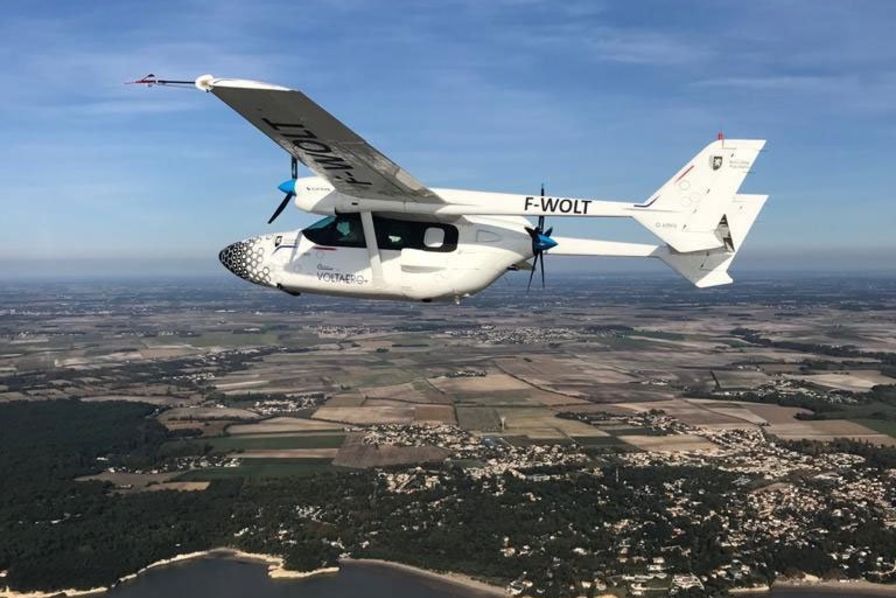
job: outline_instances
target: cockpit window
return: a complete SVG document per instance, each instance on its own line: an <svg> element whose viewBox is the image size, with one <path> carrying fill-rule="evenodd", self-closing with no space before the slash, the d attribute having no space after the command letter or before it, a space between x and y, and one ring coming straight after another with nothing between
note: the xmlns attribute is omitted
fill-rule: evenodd
<svg viewBox="0 0 896 598"><path fill-rule="evenodd" d="M326 227L330 224L335 221L335 216L328 216L316 222L304 230L311 230L318 229Z"/></svg>
<svg viewBox="0 0 896 598"><path fill-rule="evenodd" d="M319 245L341 247L366 247L362 223L358 214L346 214L348 215L329 216L315 223L303 230L304 237Z"/></svg>

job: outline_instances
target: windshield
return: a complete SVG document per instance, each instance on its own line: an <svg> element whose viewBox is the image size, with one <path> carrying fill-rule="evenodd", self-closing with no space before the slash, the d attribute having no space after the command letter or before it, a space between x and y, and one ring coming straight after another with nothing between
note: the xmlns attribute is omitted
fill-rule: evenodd
<svg viewBox="0 0 896 598"><path fill-rule="evenodd" d="M365 238L363 232L363 227L359 215L355 214L329 216L313 224L302 231L305 236L314 243L325 246L348 247L365 247Z"/></svg>

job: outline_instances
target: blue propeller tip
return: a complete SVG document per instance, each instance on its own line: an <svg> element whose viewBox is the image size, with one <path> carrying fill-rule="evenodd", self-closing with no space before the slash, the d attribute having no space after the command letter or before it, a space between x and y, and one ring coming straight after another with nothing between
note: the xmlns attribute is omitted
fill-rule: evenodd
<svg viewBox="0 0 896 598"><path fill-rule="evenodd" d="M550 237L544 234L538 234L537 238L535 242L536 247L541 251L545 251L557 246L558 243Z"/></svg>
<svg viewBox="0 0 896 598"><path fill-rule="evenodd" d="M295 189L296 181L294 178L289 180L285 181L278 186L278 189L284 193L295 193Z"/></svg>

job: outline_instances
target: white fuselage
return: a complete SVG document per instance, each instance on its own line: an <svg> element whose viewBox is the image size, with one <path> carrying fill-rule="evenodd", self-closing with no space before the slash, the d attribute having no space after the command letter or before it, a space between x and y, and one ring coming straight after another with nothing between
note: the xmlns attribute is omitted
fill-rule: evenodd
<svg viewBox="0 0 896 598"><path fill-rule="evenodd" d="M533 257L532 240L524 228L531 223L522 216L462 216L440 217L395 213L371 219L377 243L371 246L359 214L344 213L352 198L338 194L322 178L301 179L295 203L303 210L332 216L305 230L260 235L228 246L218 255L223 264L235 274L256 284L273 287L292 294L309 293L388 299L421 300L458 300L484 289L512 267ZM334 228L343 219L355 219L344 223L356 236L333 239Z"/></svg>

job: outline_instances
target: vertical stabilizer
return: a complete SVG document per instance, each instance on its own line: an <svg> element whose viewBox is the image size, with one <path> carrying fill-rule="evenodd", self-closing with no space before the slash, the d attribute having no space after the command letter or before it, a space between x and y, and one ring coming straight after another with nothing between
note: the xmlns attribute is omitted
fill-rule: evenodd
<svg viewBox="0 0 896 598"><path fill-rule="evenodd" d="M726 247L728 229L731 229L731 241L736 235L731 225L731 217L727 212L733 209L732 204L736 194L764 145L764 140L720 139L707 146L662 186L648 201L634 206L633 218L678 252L690 252Z"/></svg>

